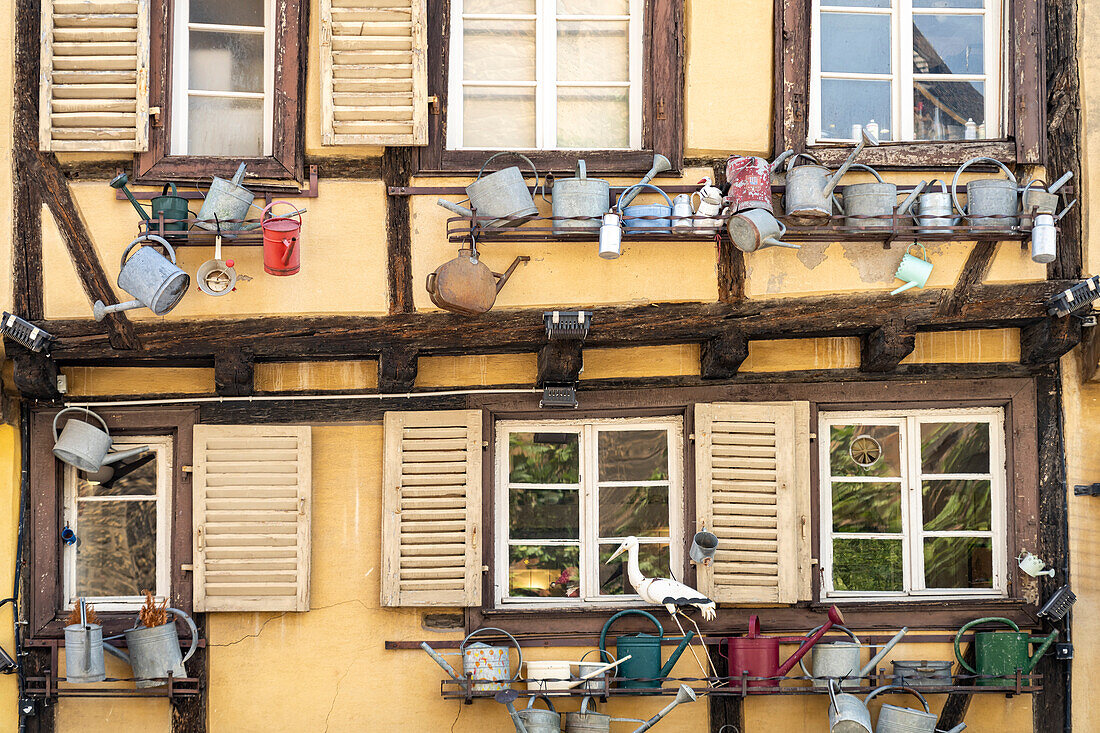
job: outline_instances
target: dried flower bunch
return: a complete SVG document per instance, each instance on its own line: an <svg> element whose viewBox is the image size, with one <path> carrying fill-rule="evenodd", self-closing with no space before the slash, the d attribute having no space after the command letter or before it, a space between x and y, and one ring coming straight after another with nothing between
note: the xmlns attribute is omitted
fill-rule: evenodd
<svg viewBox="0 0 1100 733"><path fill-rule="evenodd" d="M167 597L158 608L151 592L144 590L142 592L145 596L145 602L139 613L139 620L146 628L154 628L163 625L167 622L167 605L168 601Z"/></svg>
<svg viewBox="0 0 1100 733"><path fill-rule="evenodd" d="M80 625L81 619L79 601L70 612L67 618L67 625ZM86 603L86 622L89 624L99 624L100 620L92 605Z"/></svg>

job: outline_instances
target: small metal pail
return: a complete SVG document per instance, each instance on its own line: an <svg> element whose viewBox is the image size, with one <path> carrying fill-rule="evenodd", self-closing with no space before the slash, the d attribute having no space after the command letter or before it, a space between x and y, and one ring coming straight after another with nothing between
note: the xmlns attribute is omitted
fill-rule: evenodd
<svg viewBox="0 0 1100 733"><path fill-rule="evenodd" d="M669 229L672 206L672 201L663 190L651 184L636 184L626 189L620 194L619 201L616 206L622 214L624 231L637 233L649 229ZM641 188L648 188L660 194L665 200L666 204L633 204L622 208L620 204L627 192Z"/></svg>
<svg viewBox="0 0 1100 733"><path fill-rule="evenodd" d="M300 269L300 255L301 251L300 232L302 226L300 212L297 220L289 217L277 217L270 214L272 208L278 204L294 207L286 201L274 201L263 210L261 217L261 225L263 232L263 247L264 269L266 273L277 276L289 276L298 273Z"/></svg>
<svg viewBox="0 0 1100 733"><path fill-rule="evenodd" d="M605 649L593 649L585 653L578 664L578 677L582 677L605 666L603 662L604 657L611 662L615 662L615 657ZM608 686L608 670L586 680L579 685L579 689L598 691L606 690ZM585 658L594 651L598 653L598 660L594 662L584 662Z"/></svg>
<svg viewBox="0 0 1100 733"><path fill-rule="evenodd" d="M958 225L959 219L955 212L951 194L945 182L939 179L933 179L928 185L924 193L920 196L917 206L917 213L913 218L922 233L935 232L938 227L952 227ZM941 191L932 191L932 186L938 182Z"/></svg>
<svg viewBox="0 0 1100 733"><path fill-rule="evenodd" d="M175 251L164 238L146 233L132 241L123 252L118 280L118 285L159 316L169 312L183 297L189 285L190 276L176 265ZM141 246L129 257L132 250L145 242L154 242L166 248L170 259L166 258L150 246Z"/></svg>

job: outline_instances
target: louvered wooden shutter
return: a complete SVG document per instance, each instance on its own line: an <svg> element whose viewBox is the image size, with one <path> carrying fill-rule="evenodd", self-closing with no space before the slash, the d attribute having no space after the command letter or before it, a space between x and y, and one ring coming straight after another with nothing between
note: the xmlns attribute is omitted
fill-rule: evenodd
<svg viewBox="0 0 1100 733"><path fill-rule="evenodd" d="M482 444L481 411L474 410L426 412L391 412L385 414L385 429L382 542L382 606L472 606L481 603L481 562L480 537L482 476Z"/></svg>
<svg viewBox="0 0 1100 733"><path fill-rule="evenodd" d="M308 426L256 425L196 425L194 429L193 513L194 521L194 607L196 611L307 611L309 607L311 484L311 430Z"/></svg>
<svg viewBox="0 0 1100 733"><path fill-rule="evenodd" d="M148 150L148 80L150 29L150 0L42 0L41 30L40 117L40 148L45 151L108 151L141 152Z"/></svg>
<svg viewBox="0 0 1100 733"><path fill-rule="evenodd" d="M321 54L323 143L327 145L356 144L385 145L427 145L427 69L426 0L321 0Z"/></svg>
<svg viewBox="0 0 1100 733"><path fill-rule="evenodd" d="M725 403L697 404L695 412L696 455L696 497L698 522L719 537L718 553L710 567L698 569L700 590L719 603L789 603L810 599L809 405L805 402L781 403Z"/></svg>

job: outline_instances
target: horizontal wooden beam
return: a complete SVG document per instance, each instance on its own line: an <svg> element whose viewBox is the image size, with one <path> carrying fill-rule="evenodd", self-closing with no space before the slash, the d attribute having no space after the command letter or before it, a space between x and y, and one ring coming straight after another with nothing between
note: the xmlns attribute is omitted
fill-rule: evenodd
<svg viewBox="0 0 1100 733"><path fill-rule="evenodd" d="M914 351L915 345L915 332L903 323L896 321L890 321L864 335L861 340L861 371L872 372L887 372L894 371L902 360Z"/></svg>
<svg viewBox="0 0 1100 733"><path fill-rule="evenodd" d="M137 321L133 325L144 348L138 353L115 350L94 320L37 322L60 339L51 352L64 364L132 363L197 361L209 363L217 351L250 349L258 361L311 361L373 357L389 346L415 347L420 354L495 353L537 352L547 341L541 309L492 311L474 319L447 313L416 313L381 316L277 317L272 318ZM1024 326L1045 318L1045 300L1074 283L1065 281L1039 281L1030 283L979 285L957 314L946 315L937 312L944 290L924 289L897 296L864 293L787 299L747 300L735 303L674 303L596 308L585 348L634 346L708 341L738 328L749 339L863 335L889 320L902 321L915 330L947 330Z"/></svg>
<svg viewBox="0 0 1100 733"><path fill-rule="evenodd" d="M398 347L384 347L379 354L378 379L379 392L384 393L409 392L413 390L418 371L418 352L413 348L405 346Z"/></svg>
<svg viewBox="0 0 1100 733"><path fill-rule="evenodd" d="M1057 362L1062 356L1070 351L1081 341L1082 331L1081 318L1071 315L1059 318L1049 317L1041 321L1027 325L1022 329L1020 334L1021 362L1027 365L1039 365Z"/></svg>

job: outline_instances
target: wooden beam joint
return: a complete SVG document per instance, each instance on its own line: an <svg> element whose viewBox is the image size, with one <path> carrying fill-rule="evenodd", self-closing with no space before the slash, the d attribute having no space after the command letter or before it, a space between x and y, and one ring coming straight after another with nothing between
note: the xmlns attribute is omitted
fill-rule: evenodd
<svg viewBox="0 0 1100 733"><path fill-rule="evenodd" d="M248 396L253 394L254 388L254 356L250 352L241 350L219 351L215 356L215 389L217 394L221 396Z"/></svg>
<svg viewBox="0 0 1100 733"><path fill-rule="evenodd" d="M14 342L7 341L5 345L7 356L13 360L13 383L23 396L50 401L62 398L57 386L58 378L58 367L56 362L46 354L34 352Z"/></svg>
<svg viewBox="0 0 1100 733"><path fill-rule="evenodd" d="M1020 334L1021 363L1033 366L1054 363L1080 343L1082 336L1082 322L1080 318L1071 315L1060 318L1050 317L1022 328Z"/></svg>
<svg viewBox="0 0 1100 733"><path fill-rule="evenodd" d="M895 371L902 360L912 353L915 347L915 331L908 327L903 322L894 320L887 322L861 337L861 371L882 373Z"/></svg>
<svg viewBox="0 0 1100 733"><path fill-rule="evenodd" d="M740 329L731 329L702 343L700 359L700 374L703 379L729 379L735 376L748 355L748 339Z"/></svg>
<svg viewBox="0 0 1100 733"><path fill-rule="evenodd" d="M394 393L409 392L413 390L418 371L418 351L410 347L386 347L381 350L379 355L378 376L379 391L383 393Z"/></svg>
<svg viewBox="0 0 1100 733"><path fill-rule="evenodd" d="M583 339L556 339L547 342L538 352L536 382L537 386L575 384L579 379L579 375L583 368Z"/></svg>

